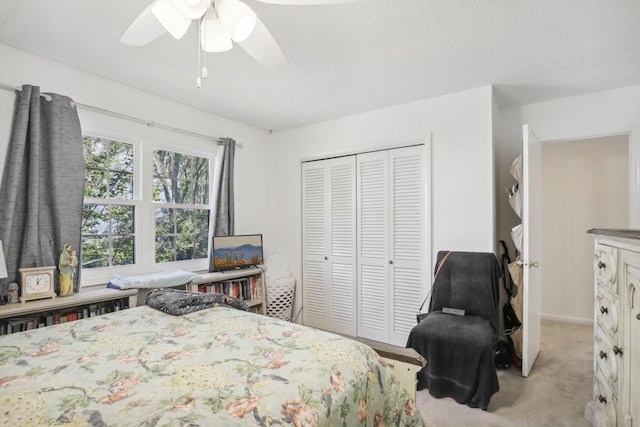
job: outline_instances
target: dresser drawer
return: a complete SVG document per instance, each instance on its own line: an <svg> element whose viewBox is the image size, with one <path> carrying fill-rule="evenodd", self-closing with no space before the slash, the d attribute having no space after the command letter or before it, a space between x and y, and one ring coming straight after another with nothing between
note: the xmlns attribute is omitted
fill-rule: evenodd
<svg viewBox="0 0 640 427"><path fill-rule="evenodd" d="M596 376L600 375L600 376L613 390L617 390L617 385L619 369L621 362L619 349L608 335L598 327L595 336L595 345L594 347L596 363Z"/></svg>
<svg viewBox="0 0 640 427"><path fill-rule="evenodd" d="M598 244L595 249L594 258L594 267L596 279L603 285L609 288L613 292L617 295L617 271L618 249L616 248L600 244Z"/></svg>
<svg viewBox="0 0 640 427"><path fill-rule="evenodd" d="M612 297L601 289L597 290L595 305L595 309L597 324L609 335L616 340L619 323L619 320L617 298Z"/></svg>
<svg viewBox="0 0 640 427"><path fill-rule="evenodd" d="M594 427L616 427L616 417L617 399L613 394L611 389L601 376L597 376L594 382L594 393L593 400L591 403L591 412L590 421Z"/></svg>

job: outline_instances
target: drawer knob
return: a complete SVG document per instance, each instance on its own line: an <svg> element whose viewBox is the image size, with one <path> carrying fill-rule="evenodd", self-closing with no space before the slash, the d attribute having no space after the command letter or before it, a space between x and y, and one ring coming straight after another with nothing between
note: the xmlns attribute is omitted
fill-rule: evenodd
<svg viewBox="0 0 640 427"><path fill-rule="evenodd" d="M599 352L599 357L602 359L606 359L607 357L607 353L606 353L602 351Z"/></svg>
<svg viewBox="0 0 640 427"><path fill-rule="evenodd" d="M623 353L622 349L617 346L614 345L613 350L614 354L618 355L622 355Z"/></svg>
<svg viewBox="0 0 640 427"><path fill-rule="evenodd" d="M636 319L639 320L640 320L640 313L636 315Z"/></svg>
<svg viewBox="0 0 640 427"><path fill-rule="evenodd" d="M599 395L598 398L598 400L602 403L606 404L607 402L607 398L605 396Z"/></svg>
<svg viewBox="0 0 640 427"><path fill-rule="evenodd" d="M603 269L606 268L606 264L604 262L600 261L598 261L598 265L597 263L599 269Z"/></svg>
<svg viewBox="0 0 640 427"><path fill-rule="evenodd" d="M603 315L604 314L608 313L608 308L604 306L602 306L600 307L600 311Z"/></svg>

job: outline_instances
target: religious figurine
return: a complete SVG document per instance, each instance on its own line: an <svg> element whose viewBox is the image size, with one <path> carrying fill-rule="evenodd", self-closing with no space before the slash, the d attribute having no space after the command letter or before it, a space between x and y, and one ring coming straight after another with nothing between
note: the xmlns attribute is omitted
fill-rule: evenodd
<svg viewBox="0 0 640 427"><path fill-rule="evenodd" d="M74 294L74 279L76 272L76 268L78 264L78 259L75 250L72 250L70 244L66 243L60 255L59 262L60 296L68 296Z"/></svg>
<svg viewBox="0 0 640 427"><path fill-rule="evenodd" d="M8 285L8 303L17 303L19 299L18 290L18 284L14 282L13 282Z"/></svg>

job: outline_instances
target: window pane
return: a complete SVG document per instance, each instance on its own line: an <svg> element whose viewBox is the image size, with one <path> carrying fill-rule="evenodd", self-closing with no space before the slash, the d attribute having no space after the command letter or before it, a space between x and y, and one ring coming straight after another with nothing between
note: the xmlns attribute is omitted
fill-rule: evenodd
<svg viewBox="0 0 640 427"><path fill-rule="evenodd" d="M173 234L175 231L175 222L173 214L173 209L159 208L155 210L156 226L156 234L159 235Z"/></svg>
<svg viewBox="0 0 640 427"><path fill-rule="evenodd" d="M111 229L113 235L120 235L120 236L132 234L134 233L134 206L114 205L111 208Z"/></svg>
<svg viewBox="0 0 640 427"><path fill-rule="evenodd" d="M109 213L106 206L94 204L85 204L83 207L83 220L82 233L85 235L108 235L109 231Z"/></svg>
<svg viewBox="0 0 640 427"><path fill-rule="evenodd" d="M194 159L192 179L193 179L193 199L196 204L209 204L209 163L207 158L195 157Z"/></svg>
<svg viewBox="0 0 640 427"><path fill-rule="evenodd" d="M208 250L208 233L203 234L199 234L195 236L194 249L195 250L193 258L196 259L207 258Z"/></svg>
<svg viewBox="0 0 640 427"><path fill-rule="evenodd" d="M188 204L208 204L208 198L209 188L208 184L209 176L209 159L163 150L154 150L154 163L153 200L157 202Z"/></svg>
<svg viewBox="0 0 640 427"><path fill-rule="evenodd" d="M107 156L106 149L106 145L102 139L85 135L83 139L83 144L85 163L85 168L104 168L105 161Z"/></svg>
<svg viewBox="0 0 640 427"><path fill-rule="evenodd" d="M102 170L94 169L85 169L85 196L89 197L100 198L107 198L108 195L107 190L107 185L106 172Z"/></svg>
<svg viewBox="0 0 640 427"><path fill-rule="evenodd" d="M162 178L154 178L153 183L153 201L157 202L166 203L171 200L171 188L170 181L166 179Z"/></svg>
<svg viewBox="0 0 640 427"><path fill-rule="evenodd" d="M155 263L161 263L170 262L174 260L174 254L173 250L174 246L174 240L173 236L160 235L160 236L156 235L155 255Z"/></svg>
<svg viewBox="0 0 640 427"><path fill-rule="evenodd" d="M113 141L109 141L111 142L109 146L110 160L109 166L111 170L133 173L133 148L132 144Z"/></svg>
<svg viewBox="0 0 640 427"><path fill-rule="evenodd" d="M82 269L106 267L109 266L108 257L108 238L96 238L83 236L82 241Z"/></svg>
<svg viewBox="0 0 640 427"><path fill-rule="evenodd" d="M208 242L209 210L197 209L158 208L155 210L156 226L156 263L174 261L207 258Z"/></svg>
<svg viewBox="0 0 640 427"><path fill-rule="evenodd" d="M176 209L176 233L181 234L190 234L194 232L193 211L191 210Z"/></svg>
<svg viewBox="0 0 640 427"><path fill-rule="evenodd" d="M126 172L114 172L116 171L110 173L109 192L111 198L120 199L132 199L133 191L133 174Z"/></svg>
<svg viewBox="0 0 640 427"><path fill-rule="evenodd" d="M135 263L134 254L134 239L132 235L128 237L120 237L112 239L112 248L111 255L112 253L111 265L127 265Z"/></svg>
<svg viewBox="0 0 640 427"><path fill-rule="evenodd" d="M89 197L109 199L133 199L133 171L134 157L132 144L84 135L83 141L86 177L85 188L85 196Z"/></svg>
<svg viewBox="0 0 640 427"><path fill-rule="evenodd" d="M83 268L94 268L133 264L135 260L134 239L134 229L135 207L126 205L112 205L84 204L83 209L82 250Z"/></svg>
<svg viewBox="0 0 640 427"><path fill-rule="evenodd" d="M195 209L197 210L193 210L194 218L196 219L195 223L196 225L195 229L195 233L202 235L208 235L209 229L210 210L199 209Z"/></svg>

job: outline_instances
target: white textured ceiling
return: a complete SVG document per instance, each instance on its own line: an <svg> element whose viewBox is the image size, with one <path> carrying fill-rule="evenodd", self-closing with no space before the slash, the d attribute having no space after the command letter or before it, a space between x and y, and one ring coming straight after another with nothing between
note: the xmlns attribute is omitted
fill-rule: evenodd
<svg viewBox="0 0 640 427"><path fill-rule="evenodd" d="M369 0L345 5L299 6L268 5L254 0L246 0L274 35L290 64L285 70L269 71L260 67L239 46L226 53L206 55L210 78L197 90L197 33L193 24L184 39L177 41L167 34L143 48L120 44L119 38L136 16L152 0L0 0L0 43L79 68L262 129L281 130L384 107L492 84L496 89L500 106L511 106L640 83L640 0ZM1 67L12 66L0 60Z"/></svg>

